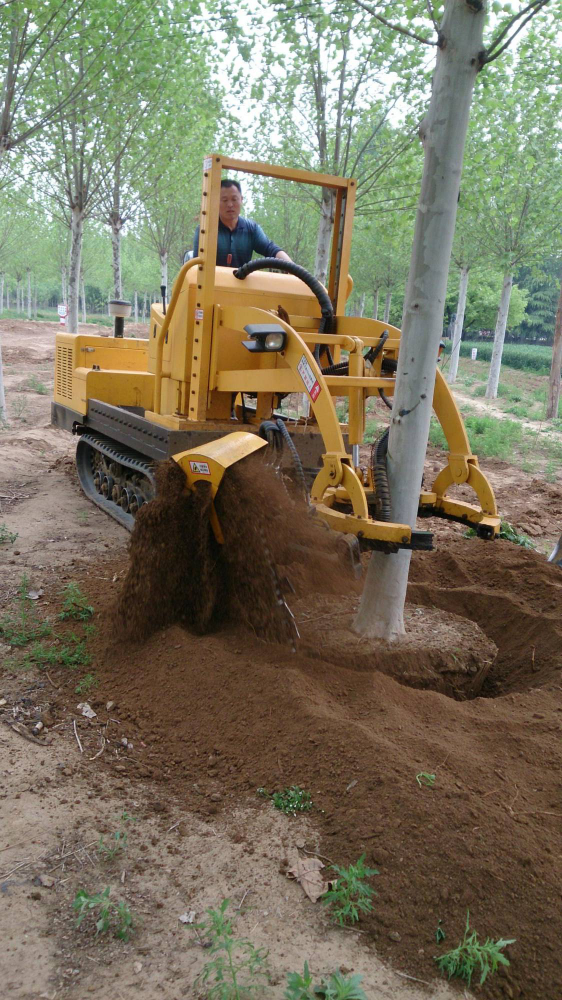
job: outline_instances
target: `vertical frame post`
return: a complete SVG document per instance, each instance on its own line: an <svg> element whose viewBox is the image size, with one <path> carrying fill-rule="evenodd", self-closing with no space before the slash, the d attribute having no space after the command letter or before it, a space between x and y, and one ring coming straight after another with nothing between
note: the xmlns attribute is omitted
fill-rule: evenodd
<svg viewBox="0 0 562 1000"><path fill-rule="evenodd" d="M210 360L212 334L215 275L218 229L222 157L214 155L206 157L203 162L203 178L199 236L199 248L198 255L202 262L198 265L193 333L193 348L191 362L191 376L189 389L188 418L192 420L206 420L208 404Z"/></svg>

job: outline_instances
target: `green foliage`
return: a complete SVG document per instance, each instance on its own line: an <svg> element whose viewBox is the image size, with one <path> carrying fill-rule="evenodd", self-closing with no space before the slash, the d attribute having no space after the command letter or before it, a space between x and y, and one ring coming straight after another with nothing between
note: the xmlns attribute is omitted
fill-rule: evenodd
<svg viewBox="0 0 562 1000"><path fill-rule="evenodd" d="M41 395L47 395L49 391L48 387L38 379L38 377L34 374L27 379L24 387Z"/></svg>
<svg viewBox="0 0 562 1000"><path fill-rule="evenodd" d="M467 910L466 926L463 939L455 949L441 956L436 956L435 959L442 973L447 975L449 979L456 977L464 979L470 989L472 977L475 973L480 972L480 986L484 983L489 974L494 974L500 964L504 966L511 965L508 959L502 952L505 947L515 943L515 939L500 939L494 942L488 937L483 945L479 942L477 933L470 930L470 924L469 911Z"/></svg>
<svg viewBox="0 0 562 1000"><path fill-rule="evenodd" d="M293 972L287 974L287 985L284 995L284 1000L317 1000L320 996L327 1000L367 1000L366 994L360 985L363 977L358 975L345 976L339 971L332 974L327 978L323 978L320 984L315 986L306 961L303 975Z"/></svg>
<svg viewBox="0 0 562 1000"><path fill-rule="evenodd" d="M350 865L348 869L335 865L331 866L338 876L335 885L323 896L321 902L330 910L330 915L334 922L342 926L348 923L356 923L359 919L359 914L371 912L373 908L372 899L376 892L363 880L379 874L378 870L369 868L365 864L365 855L362 855L354 865Z"/></svg>
<svg viewBox="0 0 562 1000"><path fill-rule="evenodd" d="M78 683L75 688L75 694L84 694L98 686L98 681L94 674L88 672Z"/></svg>
<svg viewBox="0 0 562 1000"><path fill-rule="evenodd" d="M94 608L86 603L87 600L80 590L77 584L71 581L63 588L62 595L64 600L62 610L59 615L59 620L86 620L92 616Z"/></svg>
<svg viewBox="0 0 562 1000"><path fill-rule="evenodd" d="M442 926L442 920L439 918L435 936L437 944L439 944L445 939L446 935L444 930Z"/></svg>
<svg viewBox="0 0 562 1000"><path fill-rule="evenodd" d="M313 808L313 804L310 793L302 789L298 786L292 786L278 792L268 793L265 788L258 788L257 791L260 796L269 798L276 808L288 815L295 815L299 812L307 811Z"/></svg>
<svg viewBox="0 0 562 1000"><path fill-rule="evenodd" d="M519 533L507 520L502 520L500 527L499 538L507 540L522 547L530 549L536 549L536 546L528 536L523 533Z"/></svg>
<svg viewBox="0 0 562 1000"><path fill-rule="evenodd" d="M239 1000L261 993L268 982L267 959L267 951L262 948L258 949L247 939L234 937L234 918L229 918L226 912L230 904L230 899L224 899L217 910L210 908L206 911L207 919L196 927L202 936L210 940L208 952L211 956L197 978L196 983L204 988L206 997L210 1000Z"/></svg>
<svg viewBox="0 0 562 1000"><path fill-rule="evenodd" d="M1 522L0 525L0 545L13 544L16 540L18 536L18 533L11 532L5 523Z"/></svg>
<svg viewBox="0 0 562 1000"><path fill-rule="evenodd" d="M28 577L24 574L18 589L17 604L16 609L7 611L0 619L0 636L13 647L22 647L31 642L51 635L52 630L48 621L39 618L33 601L28 597L29 583Z"/></svg>
<svg viewBox="0 0 562 1000"><path fill-rule="evenodd" d="M432 787L435 785L436 775L431 773L423 772L419 772L416 776L416 780L420 788L425 787Z"/></svg>
<svg viewBox="0 0 562 1000"><path fill-rule="evenodd" d="M126 830L120 830L114 832L111 836L108 843L106 843L104 837L100 836L97 849L98 854L103 861L112 861L116 856L121 854L127 850L128 836Z"/></svg>
<svg viewBox="0 0 562 1000"><path fill-rule="evenodd" d="M134 928L134 919L129 907L123 902L114 902L110 897L111 887L106 887L102 892L95 894L90 894L81 888L77 893L72 904L73 909L79 914L75 925L79 927L87 916L92 915L96 918L95 922L96 936L111 931L114 936L127 942Z"/></svg>
<svg viewBox="0 0 562 1000"><path fill-rule="evenodd" d="M518 344L506 343L503 348L502 365L540 375L549 375L553 350L547 346L535 344ZM460 356L465 357L470 357L472 348L478 348L477 360L487 362L491 361L493 346L492 341L462 341L460 347ZM451 346L451 341L446 341L445 352L450 354Z"/></svg>

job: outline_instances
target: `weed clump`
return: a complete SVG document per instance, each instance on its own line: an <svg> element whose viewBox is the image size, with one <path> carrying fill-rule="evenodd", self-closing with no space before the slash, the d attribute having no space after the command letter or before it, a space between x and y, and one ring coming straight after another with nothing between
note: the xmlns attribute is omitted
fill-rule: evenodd
<svg viewBox="0 0 562 1000"><path fill-rule="evenodd" d="M510 966L509 959L503 953L503 948L515 943L515 939L499 939L495 942L488 937L483 944L479 943L477 932L470 930L470 917L467 909L466 925L463 939L456 948L441 956L434 956L442 974L447 974L449 979L456 977L464 979L470 989L472 976L479 971L480 975L479 985L484 983L489 974L494 974L497 970L499 965Z"/></svg>
<svg viewBox="0 0 562 1000"><path fill-rule="evenodd" d="M330 910L330 915L334 922L342 926L355 923L359 920L359 914L371 912L373 908L372 898L376 893L364 880L379 874L378 870L370 868L365 865L365 855L363 854L354 865L350 865L348 869L335 865L331 866L338 876L334 886L325 893L321 901Z"/></svg>
<svg viewBox="0 0 562 1000"><path fill-rule="evenodd" d="M320 996L327 1000L367 1000L366 994L360 985L363 977L357 974L349 976L344 975L339 971L332 974L327 978L323 978L320 984L314 986L314 980L310 973L308 963L304 962L304 974L292 972L287 974L287 987L284 994L284 1000L315 1000Z"/></svg>
<svg viewBox="0 0 562 1000"><path fill-rule="evenodd" d="M294 816L299 812L309 811L313 806L311 794L297 786L291 786L281 791L268 793L265 788L258 788L258 794L271 800L274 806L285 814Z"/></svg>
<svg viewBox="0 0 562 1000"><path fill-rule="evenodd" d="M224 899L217 910L210 908L206 911L207 919L196 926L199 934L210 941L208 946L210 958L197 978L196 983L204 988L206 997L210 1000L242 1000L254 994L262 992L269 980L267 965L267 951L262 948L258 949L247 939L234 937L233 918L228 917L226 912L230 903L229 899Z"/></svg>
<svg viewBox="0 0 562 1000"><path fill-rule="evenodd" d="M107 933L110 929L114 936L122 940L127 941L133 931L134 919L130 909L124 902L114 902L110 897L111 887L107 887L101 892L91 895L81 888L77 893L72 904L73 909L79 914L75 925L79 928L84 919L92 914L96 919L95 924L96 935Z"/></svg>

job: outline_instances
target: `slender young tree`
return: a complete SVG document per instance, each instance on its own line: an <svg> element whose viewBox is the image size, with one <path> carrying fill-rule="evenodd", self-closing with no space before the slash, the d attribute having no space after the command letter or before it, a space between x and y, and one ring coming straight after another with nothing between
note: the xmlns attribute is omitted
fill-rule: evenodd
<svg viewBox="0 0 562 1000"><path fill-rule="evenodd" d="M557 418L560 400L561 390L562 356L562 275L561 273L560 292L556 316L552 358L549 380L546 415L546 419L551 420Z"/></svg>
<svg viewBox="0 0 562 1000"><path fill-rule="evenodd" d="M497 31L486 51L483 40L487 8L481 0L445 0L443 17L438 29L436 63L428 115L419 129L425 152L423 175L410 268L403 310L402 333L388 447L388 468L393 520L415 526L428 437L439 342L442 330L447 280L452 248L466 134L475 79L483 65L499 56L520 26L516 15ZM354 625L357 633L392 639L404 633L403 615L411 552L401 551L395 554L372 553L360 606ZM381 15L371 6L356 0L380 21ZM519 23L529 10L528 6L519 12Z"/></svg>

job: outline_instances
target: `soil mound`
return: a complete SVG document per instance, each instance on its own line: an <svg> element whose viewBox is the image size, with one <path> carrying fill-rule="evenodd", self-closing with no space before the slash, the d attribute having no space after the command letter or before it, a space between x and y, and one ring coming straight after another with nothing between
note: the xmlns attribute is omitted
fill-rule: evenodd
<svg viewBox="0 0 562 1000"><path fill-rule="evenodd" d="M254 790L298 784L312 792L320 852L340 864L354 861L362 852L379 871L374 913L362 920L363 934L403 969L426 980L435 976L434 953L456 945L462 936L467 908L481 937L515 937L510 969L486 983L486 996L559 1000L561 990L559 886L561 861L557 843L562 815L559 774L561 764L560 605L562 574L535 554L507 543L450 538L448 551L414 555L410 596L415 601L475 621L500 652L483 683L489 695L511 690L524 693L459 701L432 690L416 690L406 684L423 685L426 662L417 650L372 649L345 628L357 599L354 594L301 596L293 607L304 638L295 656L282 646L264 643L230 617L215 634L196 636L173 624L138 645L113 638L97 644L95 669L100 679L99 703L112 698L137 751L126 763L131 772L162 781L204 816L245 796L264 809ZM443 621L433 610L426 633L437 648ZM423 771L436 775L434 788L420 788L415 776ZM447 935L445 944L437 949L434 932L440 919ZM470 641L459 632L458 643Z"/></svg>

